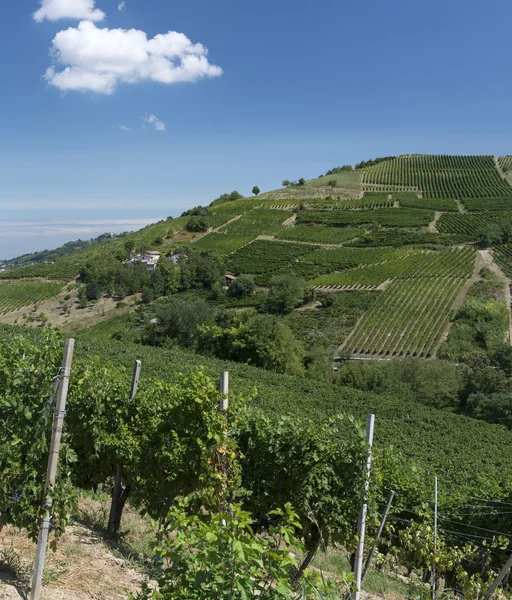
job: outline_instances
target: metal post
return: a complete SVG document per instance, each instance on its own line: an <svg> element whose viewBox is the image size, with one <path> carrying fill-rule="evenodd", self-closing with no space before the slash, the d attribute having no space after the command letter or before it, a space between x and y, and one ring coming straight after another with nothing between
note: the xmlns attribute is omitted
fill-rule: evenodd
<svg viewBox="0 0 512 600"><path fill-rule="evenodd" d="M116 473L113 492L112 493L111 506L107 531L110 535L114 534L117 506L118 501L121 495L123 474L123 465L118 465ZM130 394L131 401L135 398L138 388L141 370L141 361L136 359L133 373Z"/></svg>
<svg viewBox="0 0 512 600"><path fill-rule="evenodd" d="M438 525L438 479L436 475L434 482L434 553L433 557L432 580L432 599L435 600L436 598L437 576L436 562L437 558L437 547Z"/></svg>
<svg viewBox="0 0 512 600"><path fill-rule="evenodd" d="M30 600L40 600L42 588L43 573L50 527L50 517L53 500L47 493L54 488L56 478L62 434L62 430L65 414L71 369L73 358L75 339L67 339L65 344L63 361L55 397L56 401L54 412L52 432L45 486L45 498L43 504L44 516L40 523Z"/></svg>
<svg viewBox="0 0 512 600"><path fill-rule="evenodd" d="M225 413L228 409L229 405L229 372L221 372L220 379L220 391L221 397L219 405L219 409L221 413ZM227 468L226 459L225 455L221 455L221 467L222 473L225 477L227 473ZM223 526L226 526L226 520L222 518L221 522ZM221 506L219 503L219 510L221 510ZM228 434L225 430L225 436ZM225 419L227 418L225 415ZM223 492L225 491L223 488Z"/></svg>
<svg viewBox="0 0 512 600"><path fill-rule="evenodd" d="M512 554L511 556L503 567L495 580L491 585L485 597L485 600L490 600L499 584L502 582L507 573L512 567Z"/></svg>
<svg viewBox="0 0 512 600"><path fill-rule="evenodd" d="M229 400L228 402L229 386L229 372L222 372L220 376L220 392L222 396L220 402L219 408L222 413L228 410Z"/></svg>
<svg viewBox="0 0 512 600"><path fill-rule="evenodd" d="M377 543L381 536L392 504L395 495L395 491L391 491L387 503L374 543L370 551L365 564L362 574L361 578L361 582L363 581L371 565L371 562L376 549Z"/></svg>
<svg viewBox="0 0 512 600"><path fill-rule="evenodd" d="M370 414L367 419L366 432L366 442L368 447L368 451L366 471L366 477L364 491L364 496L358 523L358 535L359 541L355 561L355 567L354 571L356 583L356 589L353 595L353 600L360 600L361 592L362 570L363 562L367 509L367 502L369 489L372 459L372 451L374 430L375 414Z"/></svg>

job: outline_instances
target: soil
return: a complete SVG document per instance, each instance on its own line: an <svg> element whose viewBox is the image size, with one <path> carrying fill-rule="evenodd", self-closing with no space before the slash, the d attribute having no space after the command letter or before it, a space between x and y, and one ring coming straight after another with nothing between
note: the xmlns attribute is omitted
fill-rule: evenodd
<svg viewBox="0 0 512 600"><path fill-rule="evenodd" d="M42 600L126 600L127 591L137 592L144 577L125 563L123 559L115 557L101 538L89 529L77 525L69 528L59 544L56 552L48 551L45 570L51 581L43 587ZM28 598L31 581L31 569L35 553L35 545L28 540L24 533L7 527L0 535L0 551L13 548L21 557L24 566L23 576L16 578L4 571L0 571L0 600L18 600Z"/></svg>

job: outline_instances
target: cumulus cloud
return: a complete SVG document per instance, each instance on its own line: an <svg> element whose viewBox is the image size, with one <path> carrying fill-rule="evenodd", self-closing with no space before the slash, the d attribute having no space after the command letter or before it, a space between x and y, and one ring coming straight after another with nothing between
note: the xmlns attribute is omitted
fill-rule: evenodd
<svg viewBox="0 0 512 600"><path fill-rule="evenodd" d="M91 91L104 94L112 94L120 83L135 83L147 80L170 84L182 82L196 82L201 79L220 76L223 72L220 67L210 64L207 59L208 50L200 43L193 44L184 34L173 31L149 39L144 31L134 30L99 28L90 21L81 21L77 27L61 31L53 39L51 53L58 65L62 65L63 69L53 66L46 71L45 77L48 82L62 91Z"/></svg>
<svg viewBox="0 0 512 600"><path fill-rule="evenodd" d="M118 5L118 10L122 12L125 9L126 5L126 1L121 1Z"/></svg>
<svg viewBox="0 0 512 600"><path fill-rule="evenodd" d="M41 22L46 19L52 21L56 21L60 19L72 19L96 21L102 21L105 17L105 13L95 7L95 0L41 0L41 7L33 15L34 20Z"/></svg>
<svg viewBox="0 0 512 600"><path fill-rule="evenodd" d="M154 126L155 130L160 131L165 131L166 127L166 125L157 117L153 114L148 114L150 115L146 115L143 119L145 122Z"/></svg>

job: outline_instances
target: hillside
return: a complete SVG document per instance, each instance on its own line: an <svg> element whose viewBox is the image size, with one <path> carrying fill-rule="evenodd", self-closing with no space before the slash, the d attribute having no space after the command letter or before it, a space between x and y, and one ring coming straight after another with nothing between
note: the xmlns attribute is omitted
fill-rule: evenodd
<svg viewBox="0 0 512 600"><path fill-rule="evenodd" d="M330 293L336 298L329 312L329 334L332 350L348 351L357 356L435 356L446 336L451 318L484 264L495 259L506 276L512 274L512 258L506 228L512 228L512 187L507 179L510 173L510 157L409 155L385 160L369 161L353 172L334 169L332 173L309 181L292 182L284 188L249 199L222 202L223 196L208 208L191 210L189 215L164 221L118 239L104 240L84 250L57 257L52 264L37 264L4 272L0 276L4 280L43 278L73 282L85 265L108 256L118 260L126 257L126 248L151 249L171 253L185 246L222 255L227 273L252 276L257 285L266 288L273 276L292 273L305 279L320 294ZM27 305L49 299L50 288L42 283L33 287L33 293L17 285L0 286L0 314L8 314L4 322L26 321ZM294 319L298 335L321 326L327 312L313 305ZM366 313L348 314L343 306L352 304L350 293L355 291L365 296ZM494 250L484 258L479 248L486 233L492 236L488 243ZM44 305L50 317L62 300L54 291L55 302ZM71 324L82 315L78 314L68 319Z"/></svg>

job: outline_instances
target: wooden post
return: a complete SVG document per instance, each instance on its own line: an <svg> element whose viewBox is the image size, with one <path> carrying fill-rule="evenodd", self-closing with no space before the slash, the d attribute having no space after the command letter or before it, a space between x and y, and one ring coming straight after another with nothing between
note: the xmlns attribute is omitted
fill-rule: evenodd
<svg viewBox="0 0 512 600"><path fill-rule="evenodd" d="M492 597L495 591L498 586L503 580L507 573L512 567L512 554L508 560L505 564L493 583L491 585L485 597L485 600L491 600Z"/></svg>
<svg viewBox="0 0 512 600"><path fill-rule="evenodd" d="M376 549L377 543L381 536L392 504L395 495L395 491L391 491L387 503L374 543L371 549L367 558L361 578L361 582L363 581L371 565L371 562Z"/></svg>
<svg viewBox="0 0 512 600"><path fill-rule="evenodd" d="M367 511L367 500L369 489L372 460L372 452L375 416L374 414L370 414L367 419L366 434L366 442L368 446L368 450L364 496L358 523L358 546L355 559L355 565L354 572L356 583L356 589L353 595L353 600L360 600L361 592L362 572Z"/></svg>
<svg viewBox="0 0 512 600"><path fill-rule="evenodd" d="M114 535L116 532L116 523L118 510L118 506L122 491L123 467L122 465L118 465L115 478L114 488L112 494L111 506L107 531L110 535ZM135 398L138 388L141 369L141 361L137 360L135 362L130 394L130 401Z"/></svg>
<svg viewBox="0 0 512 600"><path fill-rule="evenodd" d="M436 596L437 578L436 559L437 561L437 546L438 512L438 479L436 475L434 482L434 553L433 557L432 578L432 599L435 600Z"/></svg>
<svg viewBox="0 0 512 600"><path fill-rule="evenodd" d="M69 338L65 343L63 362L55 395L56 403L54 410L53 424L45 486L45 497L43 505L44 516L40 523L36 554L30 600L40 600L42 588L43 573L50 527L50 519L53 500L47 493L54 488L56 478L62 434L63 421L64 421L75 340Z"/></svg>

